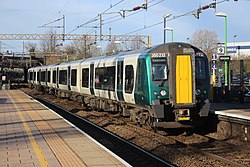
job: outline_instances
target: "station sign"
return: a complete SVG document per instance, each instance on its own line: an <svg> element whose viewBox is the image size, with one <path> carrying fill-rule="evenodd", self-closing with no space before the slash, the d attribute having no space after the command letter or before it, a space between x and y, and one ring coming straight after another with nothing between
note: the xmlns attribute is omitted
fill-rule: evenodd
<svg viewBox="0 0 250 167"><path fill-rule="evenodd" d="M233 46L234 47L228 46L227 49L227 53L232 54L233 53L237 53L237 48L239 47Z"/></svg>
<svg viewBox="0 0 250 167"><path fill-rule="evenodd" d="M226 52L225 51L224 47L218 47L217 49L217 53L221 55L222 55Z"/></svg>
<svg viewBox="0 0 250 167"><path fill-rule="evenodd" d="M217 69L216 64L212 64L212 69Z"/></svg>
<svg viewBox="0 0 250 167"><path fill-rule="evenodd" d="M216 61L217 60L217 56L218 55L214 54L212 56L212 61Z"/></svg>
<svg viewBox="0 0 250 167"><path fill-rule="evenodd" d="M219 57L220 61L230 61L230 56L221 56Z"/></svg>

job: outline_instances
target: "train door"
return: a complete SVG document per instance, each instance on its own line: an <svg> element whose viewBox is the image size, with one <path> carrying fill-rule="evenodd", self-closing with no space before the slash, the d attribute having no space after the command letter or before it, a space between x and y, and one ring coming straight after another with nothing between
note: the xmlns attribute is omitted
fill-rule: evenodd
<svg viewBox="0 0 250 167"><path fill-rule="evenodd" d="M90 89L91 95L94 95L94 65L93 61L90 65Z"/></svg>
<svg viewBox="0 0 250 167"><path fill-rule="evenodd" d="M176 60L176 103L179 104L189 104L193 102L193 77L191 57L191 55L177 55Z"/></svg>
<svg viewBox="0 0 250 167"><path fill-rule="evenodd" d="M124 71L123 73L124 65L124 59L122 58L123 59L118 59L117 64L117 86L116 84L117 90L117 97L119 101L124 101L123 90L123 77Z"/></svg>

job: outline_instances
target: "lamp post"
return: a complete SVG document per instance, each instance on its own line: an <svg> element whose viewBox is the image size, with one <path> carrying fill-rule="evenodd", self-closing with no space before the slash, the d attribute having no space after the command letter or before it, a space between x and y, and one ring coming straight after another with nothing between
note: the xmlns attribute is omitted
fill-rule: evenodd
<svg viewBox="0 0 250 167"><path fill-rule="evenodd" d="M235 38L237 37L236 33L233 37L234 47L235 50L234 57L236 57L236 53L237 49L235 47ZM238 57L237 58L238 60Z"/></svg>
<svg viewBox="0 0 250 167"><path fill-rule="evenodd" d="M95 47L99 49L99 55L102 56L102 46L99 45Z"/></svg>
<svg viewBox="0 0 250 167"><path fill-rule="evenodd" d="M172 37L171 41L173 42L174 40L174 32L173 28L169 27L165 27L164 30L172 31L171 32L171 37Z"/></svg>
<svg viewBox="0 0 250 167"><path fill-rule="evenodd" d="M171 16L173 14L168 13L170 14L166 14L163 16L164 22L164 43L166 43L166 29L165 29L167 25L167 18Z"/></svg>
<svg viewBox="0 0 250 167"><path fill-rule="evenodd" d="M224 43L225 41L224 48L224 55L227 56L227 14L223 12L219 12L215 15L219 17L224 17ZM224 63L225 71L224 69L225 73L225 88L229 87L228 86L228 61L225 61Z"/></svg>
<svg viewBox="0 0 250 167"><path fill-rule="evenodd" d="M225 41L224 46L224 55L227 56L227 14L223 12L219 12L215 15L219 17L224 17L224 43ZM225 61L224 65L225 67L225 71L224 69L225 73L225 87L229 86L228 85L228 63L229 62Z"/></svg>

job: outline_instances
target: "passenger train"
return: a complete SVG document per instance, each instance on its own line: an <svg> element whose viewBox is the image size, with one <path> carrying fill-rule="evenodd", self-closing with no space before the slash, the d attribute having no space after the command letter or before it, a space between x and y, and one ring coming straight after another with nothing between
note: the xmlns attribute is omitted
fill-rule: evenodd
<svg viewBox="0 0 250 167"><path fill-rule="evenodd" d="M209 100L210 94L210 81L208 61L207 56L199 49L189 44L188 43L170 43L157 45L143 50L122 52L114 55L106 56L100 56L87 59L51 65L30 68L28 71L28 81L30 86L47 91L57 96L68 98L79 101L85 106L89 107L96 110L115 111L119 112L124 116L130 117L130 120L139 124L147 125L157 128L191 128L202 125L204 118L208 117L210 106Z"/></svg>

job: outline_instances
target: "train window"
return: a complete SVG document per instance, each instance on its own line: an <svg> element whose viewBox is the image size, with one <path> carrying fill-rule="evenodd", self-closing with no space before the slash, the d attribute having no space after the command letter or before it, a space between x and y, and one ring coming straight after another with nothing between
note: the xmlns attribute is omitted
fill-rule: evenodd
<svg viewBox="0 0 250 167"><path fill-rule="evenodd" d="M107 85L105 85L108 90L114 91L115 87L115 66L111 66L113 67L107 67L106 76L107 82L105 84Z"/></svg>
<svg viewBox="0 0 250 167"><path fill-rule="evenodd" d="M87 68L83 68L82 71L82 87L84 87L88 88L89 86L89 69Z"/></svg>
<svg viewBox="0 0 250 167"><path fill-rule="evenodd" d="M206 79L206 65L205 58L201 57L196 57L195 60L195 75L196 79Z"/></svg>
<svg viewBox="0 0 250 167"><path fill-rule="evenodd" d="M122 84L123 82L123 61L119 61L118 63L117 74L117 84Z"/></svg>
<svg viewBox="0 0 250 167"><path fill-rule="evenodd" d="M102 85L104 78L104 72L105 72L104 68L96 68L95 71L95 88L98 89L102 89Z"/></svg>
<svg viewBox="0 0 250 167"><path fill-rule="evenodd" d="M67 70L59 70L59 84L67 85Z"/></svg>
<svg viewBox="0 0 250 167"><path fill-rule="evenodd" d="M56 83L56 70L53 70L53 77L52 75L53 79L53 83Z"/></svg>
<svg viewBox="0 0 250 167"><path fill-rule="evenodd" d="M166 80L168 79L167 72L168 68L167 70L167 62L166 57L156 57L158 58L153 58L151 59L152 65L152 77L153 81L161 81Z"/></svg>
<svg viewBox="0 0 250 167"><path fill-rule="evenodd" d="M134 85L134 70L132 65L126 65L125 68L125 92L128 93L132 93Z"/></svg>
<svg viewBox="0 0 250 167"><path fill-rule="evenodd" d="M153 81L155 81L166 80L167 78L167 64L152 64L152 73Z"/></svg>
<svg viewBox="0 0 250 167"><path fill-rule="evenodd" d="M40 82L41 80L41 71L39 69L37 76L37 81Z"/></svg>
<svg viewBox="0 0 250 167"><path fill-rule="evenodd" d="M34 72L34 81L36 81L36 72Z"/></svg>
<svg viewBox="0 0 250 167"><path fill-rule="evenodd" d="M33 80L33 72L29 72L29 80Z"/></svg>
<svg viewBox="0 0 250 167"><path fill-rule="evenodd" d="M41 79L40 80L41 82L45 82L45 71L42 71L40 75L41 75Z"/></svg>
<svg viewBox="0 0 250 167"><path fill-rule="evenodd" d="M95 88L98 89L109 90L114 91L115 85L115 66L111 66L113 67L106 67L96 68L95 71Z"/></svg>
<svg viewBox="0 0 250 167"><path fill-rule="evenodd" d="M51 71L47 71L47 82L50 82L51 78Z"/></svg>
<svg viewBox="0 0 250 167"><path fill-rule="evenodd" d="M77 82L77 70L76 69L72 69L71 72L71 86L76 86Z"/></svg>

